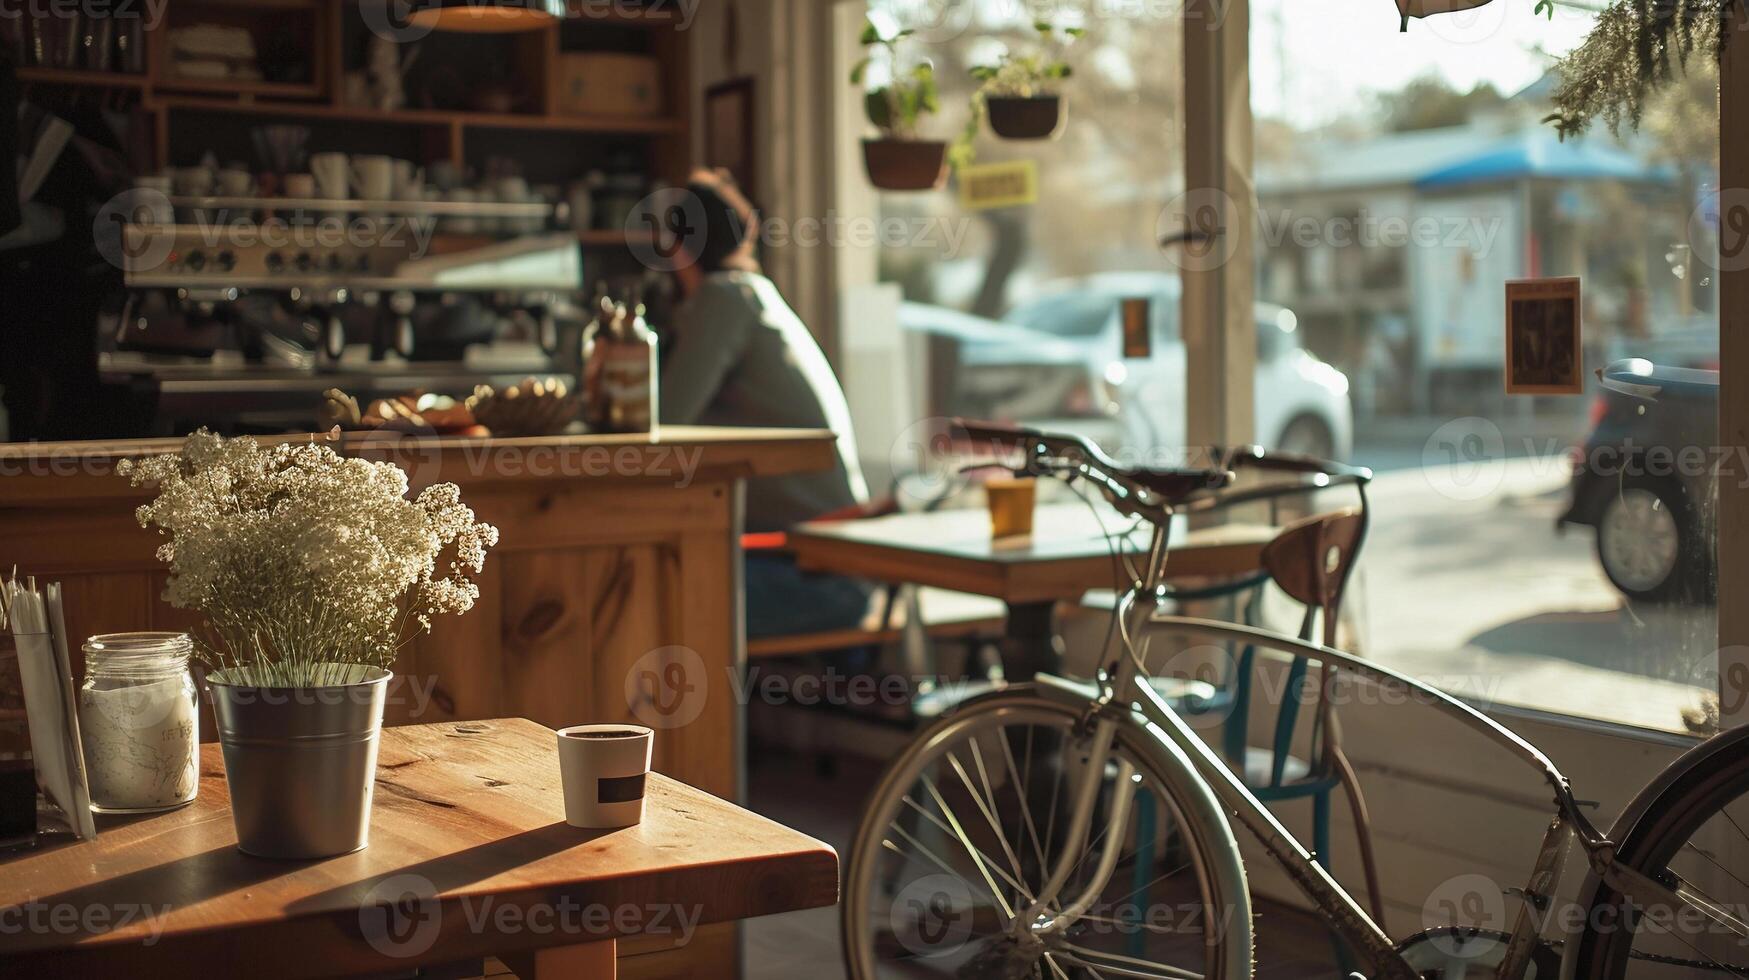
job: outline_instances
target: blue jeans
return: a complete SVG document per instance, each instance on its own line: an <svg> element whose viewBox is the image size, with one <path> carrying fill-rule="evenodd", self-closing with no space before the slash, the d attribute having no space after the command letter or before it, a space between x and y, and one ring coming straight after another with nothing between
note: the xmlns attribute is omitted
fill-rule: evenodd
<svg viewBox="0 0 1749 980"><path fill-rule="evenodd" d="M802 571L787 555L749 554L745 557L745 585L747 636L755 638L854 628L861 624L868 610L872 586L861 581L833 575Z"/></svg>

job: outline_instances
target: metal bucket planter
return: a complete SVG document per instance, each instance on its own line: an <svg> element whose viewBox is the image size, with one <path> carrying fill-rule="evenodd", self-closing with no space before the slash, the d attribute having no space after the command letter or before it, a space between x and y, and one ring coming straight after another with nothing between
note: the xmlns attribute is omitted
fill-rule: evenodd
<svg viewBox="0 0 1749 980"><path fill-rule="evenodd" d="M863 141L865 165L871 184L880 189L900 191L930 190L942 186L946 178L946 143L941 141L883 139Z"/></svg>
<svg viewBox="0 0 1749 980"><path fill-rule="evenodd" d="M1013 140L1036 140L1052 138L1058 131L1065 115L1065 103L1059 95L1029 97L991 96L986 99L986 109L991 130L1000 137Z"/></svg>
<svg viewBox="0 0 1749 980"><path fill-rule="evenodd" d="M221 670L208 674L240 851L256 856L283 859L312 859L348 853L367 847L373 786L387 684L392 675L383 668L358 665L332 665L336 683L327 686L295 687L259 686Z"/></svg>

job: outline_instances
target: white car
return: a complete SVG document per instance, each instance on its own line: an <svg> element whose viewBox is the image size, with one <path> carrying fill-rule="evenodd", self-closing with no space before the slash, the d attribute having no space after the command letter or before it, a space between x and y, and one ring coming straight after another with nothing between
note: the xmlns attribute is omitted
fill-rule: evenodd
<svg viewBox="0 0 1749 980"><path fill-rule="evenodd" d="M1113 450L1179 449L1185 445L1185 351L1179 331L1179 280L1163 273L1108 273L1058 282L1033 299L1018 305L1000 322L925 304L904 303L900 319L905 329L955 341L958 362L945 412L1050 427L1088 435ZM1344 460L1352 450L1352 416L1346 376L1301 347L1292 311L1257 303L1258 348L1254 403L1256 440L1267 447ZM1142 296L1150 300L1151 357L1145 360L1122 357L1120 312L1123 299Z"/></svg>

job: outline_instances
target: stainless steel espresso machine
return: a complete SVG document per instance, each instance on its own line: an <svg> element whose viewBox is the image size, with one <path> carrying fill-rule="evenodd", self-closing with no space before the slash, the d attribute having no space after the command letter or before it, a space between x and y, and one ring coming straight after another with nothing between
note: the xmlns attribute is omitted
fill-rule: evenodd
<svg viewBox="0 0 1749 980"><path fill-rule="evenodd" d="M339 388L363 400L417 391L463 397L479 384L510 385L530 375L578 375L577 336L584 322L582 253L575 232L549 231L554 207L541 203L409 202L222 197L159 197L137 202L117 231L128 298L102 342L98 365L106 383L133 386L156 401L154 429L165 434L202 424L241 432L309 429L324 389ZM465 221L469 230L496 225L497 234L446 232Z"/></svg>

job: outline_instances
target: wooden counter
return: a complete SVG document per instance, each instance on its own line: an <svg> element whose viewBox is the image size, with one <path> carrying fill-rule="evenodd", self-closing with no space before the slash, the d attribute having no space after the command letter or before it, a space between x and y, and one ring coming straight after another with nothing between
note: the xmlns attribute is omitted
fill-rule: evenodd
<svg viewBox="0 0 1749 980"><path fill-rule="evenodd" d="M550 727L621 720L657 727L654 769L723 798L738 799L742 724L730 680L744 659L739 550L744 479L825 468L834 463L833 436L825 431L665 427L657 443L644 436L588 436L533 439L469 439L349 434L336 445L344 454L397 461L416 488L440 482L458 483L464 501L502 533L479 579L482 599L466 617L438 617L433 633L417 637L398 662L388 710L390 725L523 716ZM194 618L160 600L168 573L153 554L162 537L137 525L133 509L150 497L112 472L121 458L176 451L180 439L117 442L0 445L0 565L64 584L70 635L150 629L195 629ZM704 932L694 941L720 965L733 939ZM670 974L666 956L650 958L649 975Z"/></svg>

